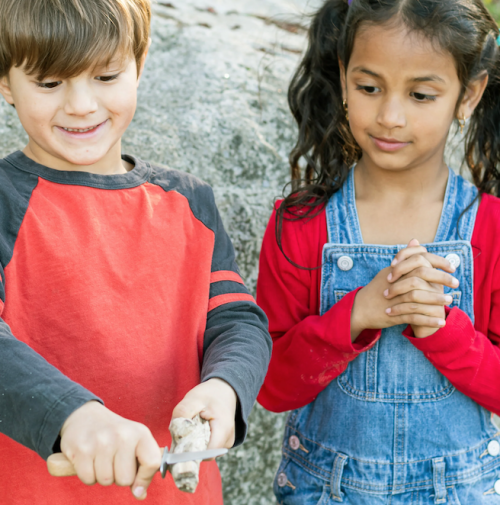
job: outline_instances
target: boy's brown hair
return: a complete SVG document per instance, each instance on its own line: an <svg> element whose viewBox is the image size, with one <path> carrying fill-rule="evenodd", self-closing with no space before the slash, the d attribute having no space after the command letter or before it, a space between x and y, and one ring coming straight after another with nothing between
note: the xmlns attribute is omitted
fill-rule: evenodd
<svg viewBox="0 0 500 505"><path fill-rule="evenodd" d="M24 65L25 71L41 80L49 77L68 78L101 64L106 65L117 55L121 57L131 55L135 57L139 69L148 45L150 32L151 10L150 0L0 0L0 78L5 77L13 66L18 67Z"/></svg>

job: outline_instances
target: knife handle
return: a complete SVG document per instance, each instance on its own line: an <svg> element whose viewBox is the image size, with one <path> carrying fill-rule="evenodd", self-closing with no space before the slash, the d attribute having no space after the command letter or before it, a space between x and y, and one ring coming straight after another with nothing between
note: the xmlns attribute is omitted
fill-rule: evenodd
<svg viewBox="0 0 500 505"><path fill-rule="evenodd" d="M73 465L66 457L63 453L53 453L47 460L47 467L50 475L57 477L66 477L73 476L77 475L75 469Z"/></svg>
<svg viewBox="0 0 500 505"><path fill-rule="evenodd" d="M72 463L68 460L64 454L60 453L53 453L47 460L47 466L49 474L55 477L64 477L77 476L76 471ZM162 453L164 448L161 448Z"/></svg>

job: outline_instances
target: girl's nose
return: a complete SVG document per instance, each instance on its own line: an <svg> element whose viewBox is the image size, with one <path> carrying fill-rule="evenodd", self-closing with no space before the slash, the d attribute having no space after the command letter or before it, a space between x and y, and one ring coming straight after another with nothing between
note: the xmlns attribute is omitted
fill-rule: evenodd
<svg viewBox="0 0 500 505"><path fill-rule="evenodd" d="M387 129L402 128L406 126L406 114L403 106L398 98L394 97L395 98L389 98L383 102L379 111L377 118L377 123Z"/></svg>
<svg viewBox="0 0 500 505"><path fill-rule="evenodd" d="M78 83L75 83L69 86L66 95L64 110L68 115L85 116L97 111L98 105L95 95L91 87L82 82Z"/></svg>

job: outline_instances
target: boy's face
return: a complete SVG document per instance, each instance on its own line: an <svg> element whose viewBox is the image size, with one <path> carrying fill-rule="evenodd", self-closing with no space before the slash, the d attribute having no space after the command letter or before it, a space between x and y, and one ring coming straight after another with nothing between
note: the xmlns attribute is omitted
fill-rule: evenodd
<svg viewBox="0 0 500 505"><path fill-rule="evenodd" d="M121 138L133 118L136 108L138 80L136 60L131 57L124 61L114 60L106 67L98 67L68 79L48 78L39 82L35 76L27 75L22 68L11 68L8 77L0 80L0 90L7 102L15 106L21 122L29 137L29 142L24 153L38 163L60 170L77 170L98 173L122 173L125 169L121 159Z"/></svg>

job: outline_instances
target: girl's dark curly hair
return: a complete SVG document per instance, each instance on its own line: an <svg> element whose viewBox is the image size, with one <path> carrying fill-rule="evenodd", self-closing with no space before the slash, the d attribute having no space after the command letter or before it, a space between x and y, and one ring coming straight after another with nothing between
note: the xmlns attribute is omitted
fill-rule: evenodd
<svg viewBox="0 0 500 505"><path fill-rule="evenodd" d="M419 32L453 56L463 91L457 103L457 109L470 82L488 72L489 82L482 99L471 118L466 139L466 161L479 192L500 196L500 56L497 40L500 30L481 0L353 0L349 7L347 0L327 0L314 17L309 32L309 46L290 84L288 95L289 105L299 127L298 140L290 155L291 175L291 192L282 202L276 214L276 233L279 246L283 253L281 241L283 219L294 220L312 217L322 210L331 196L342 187L353 164L361 158L361 151L351 133L343 105L340 61L347 70L357 31L363 23L381 25L391 22L401 22L410 30ZM305 161L305 170L300 167L301 159Z"/></svg>

